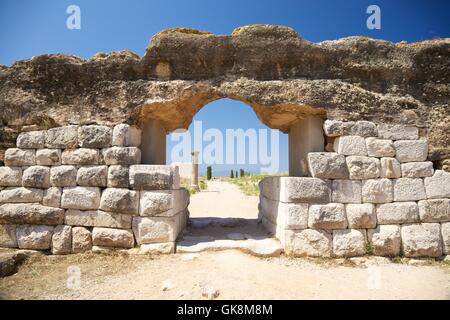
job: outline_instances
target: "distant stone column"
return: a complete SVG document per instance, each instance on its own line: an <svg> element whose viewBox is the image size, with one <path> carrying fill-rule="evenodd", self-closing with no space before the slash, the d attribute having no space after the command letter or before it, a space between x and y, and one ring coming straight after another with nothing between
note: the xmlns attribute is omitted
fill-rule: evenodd
<svg viewBox="0 0 450 320"><path fill-rule="evenodd" d="M142 160L142 164L166 165L166 133L161 121L157 120L151 120L146 123L142 129L142 140L141 144Z"/></svg>
<svg viewBox="0 0 450 320"><path fill-rule="evenodd" d="M195 151L191 153L192 157L191 179L191 186L194 187L199 188L198 175L198 158L199 152L197 151Z"/></svg>

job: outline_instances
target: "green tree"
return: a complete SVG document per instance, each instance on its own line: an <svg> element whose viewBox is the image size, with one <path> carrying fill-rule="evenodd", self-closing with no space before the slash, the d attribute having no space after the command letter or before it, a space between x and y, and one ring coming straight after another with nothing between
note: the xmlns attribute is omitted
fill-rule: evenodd
<svg viewBox="0 0 450 320"><path fill-rule="evenodd" d="M212 168L211 166L207 166L207 180L211 180L212 176Z"/></svg>
<svg viewBox="0 0 450 320"><path fill-rule="evenodd" d="M236 169L235 173L235 177L238 178L239 178L238 172Z"/></svg>
<svg viewBox="0 0 450 320"><path fill-rule="evenodd" d="M230 173L230 178L234 178L234 172L232 169Z"/></svg>
<svg viewBox="0 0 450 320"><path fill-rule="evenodd" d="M243 169L240 169L240 176L241 178L245 176L245 173Z"/></svg>

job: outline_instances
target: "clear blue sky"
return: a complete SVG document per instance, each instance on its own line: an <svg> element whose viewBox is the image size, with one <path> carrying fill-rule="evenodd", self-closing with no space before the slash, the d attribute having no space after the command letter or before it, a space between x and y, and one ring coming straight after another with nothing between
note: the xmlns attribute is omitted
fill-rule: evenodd
<svg viewBox="0 0 450 320"><path fill-rule="evenodd" d="M128 49L142 55L151 36L162 29L174 27L189 27L210 31L217 34L230 34L232 30L238 26L257 23L265 23L291 26L304 38L314 42L354 35L363 35L393 41L417 41L438 37L450 37L450 1L412 1L379 1L353 0L329 1L317 0L313 1L287 0L270 1L258 0L253 1L233 0L214 1L210 0L156 0L152 1L134 0L121 1L117 0L27 0L1 0L0 5L0 64L11 65L14 61L45 53L69 53L88 58L97 52L108 52L113 50ZM213 126L222 130L226 128L259 128L261 124L248 106L228 100L220 100L207 106L200 111L195 119L202 119L207 126ZM81 30L70 30L66 28L66 8L73 3L81 8ZM381 9L381 30L369 30L366 26L367 13L366 8L372 4L377 4ZM282 170L287 170L287 139L284 135L281 140Z"/></svg>

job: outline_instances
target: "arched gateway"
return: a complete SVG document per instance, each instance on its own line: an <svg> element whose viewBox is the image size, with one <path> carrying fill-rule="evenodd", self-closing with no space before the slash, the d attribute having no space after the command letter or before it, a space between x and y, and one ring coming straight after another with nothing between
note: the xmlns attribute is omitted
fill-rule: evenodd
<svg viewBox="0 0 450 320"><path fill-rule="evenodd" d="M187 128L196 112L207 103L220 98L232 98L250 105L264 125L289 133L289 177L269 177L260 182L260 221L280 240L287 254L318 256L398 255L435 257L450 253L450 125L450 40L442 39L410 44L389 42L360 37L313 43L303 40L291 28L269 25L255 25L237 28L231 36L218 36L190 29L174 29L162 31L153 37L143 58L128 51L97 54L88 60L63 54L44 55L17 62L12 67L0 66L0 145L5 164L0 169L0 246L44 250L59 254L86 251L93 247L128 248L140 246L141 250L174 252L177 237L187 223L189 195L179 184L177 168L165 164L165 135L179 128Z"/></svg>

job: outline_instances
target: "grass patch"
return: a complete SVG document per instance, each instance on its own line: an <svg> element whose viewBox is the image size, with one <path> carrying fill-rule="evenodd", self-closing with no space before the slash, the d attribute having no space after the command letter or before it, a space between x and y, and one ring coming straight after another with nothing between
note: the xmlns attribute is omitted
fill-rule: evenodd
<svg viewBox="0 0 450 320"><path fill-rule="evenodd" d="M232 178L228 178L227 181L236 185L237 185L244 194L250 196L258 196L259 194L259 182L266 177L271 176L287 176L287 173L273 174L275 175L265 174L251 174L247 173L244 177Z"/></svg>

